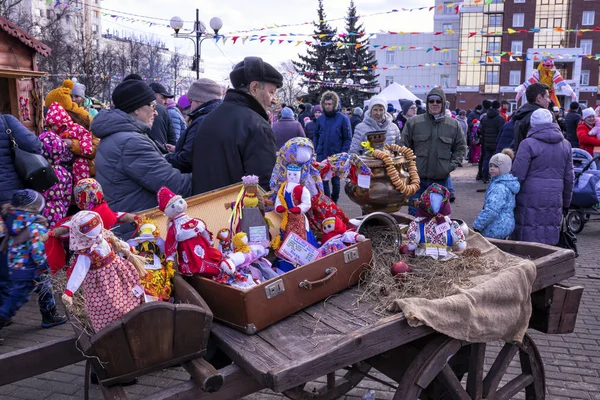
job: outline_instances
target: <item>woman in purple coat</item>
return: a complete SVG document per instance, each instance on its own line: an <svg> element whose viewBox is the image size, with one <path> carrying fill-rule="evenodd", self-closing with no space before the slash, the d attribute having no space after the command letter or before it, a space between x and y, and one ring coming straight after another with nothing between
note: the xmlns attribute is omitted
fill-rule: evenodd
<svg viewBox="0 0 600 400"><path fill-rule="evenodd" d="M563 210L569 207L572 195L574 176L571 149L570 143L565 139L558 125L553 122L552 114L546 109L538 109L531 115L531 127L526 138L521 142L513 164L512 174L520 181L521 188L516 197L515 220L516 225L511 239L523 241L536 242L553 245L558 243Z"/></svg>

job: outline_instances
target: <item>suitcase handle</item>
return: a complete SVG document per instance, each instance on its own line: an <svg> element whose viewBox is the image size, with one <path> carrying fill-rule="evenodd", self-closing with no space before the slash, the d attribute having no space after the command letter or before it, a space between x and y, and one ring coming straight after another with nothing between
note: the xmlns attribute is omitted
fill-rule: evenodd
<svg viewBox="0 0 600 400"><path fill-rule="evenodd" d="M337 269L334 267L330 267L325 270L325 272L326 276L324 278L314 281L304 280L299 283L299 288L304 288L310 290L314 287L320 286L324 284L328 281L332 279L337 273Z"/></svg>

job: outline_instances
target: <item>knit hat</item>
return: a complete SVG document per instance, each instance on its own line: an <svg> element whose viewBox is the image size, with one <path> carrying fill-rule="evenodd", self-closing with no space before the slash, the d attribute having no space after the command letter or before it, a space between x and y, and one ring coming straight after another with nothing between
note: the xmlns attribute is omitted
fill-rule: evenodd
<svg viewBox="0 0 600 400"><path fill-rule="evenodd" d="M488 109L492 107L492 102L489 100L483 100L482 105L484 109Z"/></svg>
<svg viewBox="0 0 600 400"><path fill-rule="evenodd" d="M85 91L86 89L85 85L76 82L71 92L72 94L73 95L81 97L85 97Z"/></svg>
<svg viewBox="0 0 600 400"><path fill-rule="evenodd" d="M178 100L177 101L177 105L180 109L184 110L191 106L191 104L190 102L187 94L183 94L185 95L180 96Z"/></svg>
<svg viewBox="0 0 600 400"><path fill-rule="evenodd" d="M579 104L578 102L574 101L570 103L569 109L573 111L577 111L578 110L580 105Z"/></svg>
<svg viewBox="0 0 600 400"><path fill-rule="evenodd" d="M187 100L191 102L192 101L197 101L204 102L209 100L207 99L217 99L222 97L222 87L218 83L213 80L207 78L203 78L193 82L188 90L187 95Z"/></svg>
<svg viewBox="0 0 600 400"><path fill-rule="evenodd" d="M553 121L553 116L552 114L549 110L542 108L535 110L532 114L530 118L530 124L532 127L538 125L552 123Z"/></svg>
<svg viewBox="0 0 600 400"><path fill-rule="evenodd" d="M317 112L323 113L322 106L320 105L315 105L312 109L313 114Z"/></svg>
<svg viewBox="0 0 600 400"><path fill-rule="evenodd" d="M585 119L588 117L593 116L595 116L595 113L593 108L589 107L585 109L584 109L582 113L582 118Z"/></svg>
<svg viewBox="0 0 600 400"><path fill-rule="evenodd" d="M501 103L499 101L495 100L492 103L492 109L499 109L501 107Z"/></svg>
<svg viewBox="0 0 600 400"><path fill-rule="evenodd" d="M353 114L356 115L360 116L364 113L363 112L362 108L358 107L356 107L355 109L354 107Z"/></svg>
<svg viewBox="0 0 600 400"><path fill-rule="evenodd" d="M299 110L304 111L305 111L306 107L303 103L299 105L298 108Z"/></svg>
<svg viewBox="0 0 600 400"><path fill-rule="evenodd" d="M62 85L49 92L45 100L45 107L49 107L52 103L56 102L63 106L66 110L71 110L73 103L71 99L71 93L74 86L74 82L68 79L63 81Z"/></svg>
<svg viewBox="0 0 600 400"><path fill-rule="evenodd" d="M401 108L402 114L405 115L407 114L410 108L414 103L412 100L406 99L399 99L399 103Z"/></svg>
<svg viewBox="0 0 600 400"><path fill-rule="evenodd" d="M500 153L498 153L492 156L488 164L493 164L498 167L501 175L510 173L512 166L512 159L511 155L515 156L511 149L505 149Z"/></svg>
<svg viewBox="0 0 600 400"><path fill-rule="evenodd" d="M468 114L466 112L466 110L463 110L461 109L458 114L459 115L464 115Z"/></svg>
<svg viewBox="0 0 600 400"><path fill-rule="evenodd" d="M45 206L45 201L43 196L38 192L34 190L30 189L24 189L16 192L12 195L11 205L16 209L27 211L36 212L40 212Z"/></svg>
<svg viewBox="0 0 600 400"><path fill-rule="evenodd" d="M233 87L237 89L248 86L253 81L273 83L280 89L283 85L283 77L274 67L269 64L264 62L261 57L245 57L244 60L237 64L229 75Z"/></svg>
<svg viewBox="0 0 600 400"><path fill-rule="evenodd" d="M386 99L382 96L380 95L376 95L371 98L369 103L369 107L372 111L372 108L376 105L380 105L384 107L384 109L387 109L387 103Z"/></svg>
<svg viewBox="0 0 600 400"><path fill-rule="evenodd" d="M172 98L175 96L174 95L167 91L167 89L161 84L157 82L153 82L149 84L150 88L157 94L159 94L167 98Z"/></svg>
<svg viewBox="0 0 600 400"><path fill-rule="evenodd" d="M393 113L395 110L394 106L392 105L394 104L388 103L387 106L387 112L389 113Z"/></svg>
<svg viewBox="0 0 600 400"><path fill-rule="evenodd" d="M164 212L166 208L176 201L182 198L180 196L175 194L171 190L164 186L159 189L157 193L158 206L160 211Z"/></svg>
<svg viewBox="0 0 600 400"><path fill-rule="evenodd" d="M303 120L305 125L312 120L311 119L310 117L309 117L305 117Z"/></svg>
<svg viewBox="0 0 600 400"><path fill-rule="evenodd" d="M282 118L293 118L293 112L290 108L286 107L285 107L281 110L281 114Z"/></svg>
<svg viewBox="0 0 600 400"><path fill-rule="evenodd" d="M116 108L121 110L126 113L130 113L146 105L148 105L155 101L155 93L145 82L138 80L133 79L129 80L126 80L119 84L114 90L112 94L112 100Z"/></svg>

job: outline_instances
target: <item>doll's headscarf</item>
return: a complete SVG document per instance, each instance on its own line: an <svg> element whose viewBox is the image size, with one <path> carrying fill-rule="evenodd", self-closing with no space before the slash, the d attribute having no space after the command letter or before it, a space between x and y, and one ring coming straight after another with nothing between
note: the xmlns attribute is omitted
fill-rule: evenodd
<svg viewBox="0 0 600 400"><path fill-rule="evenodd" d="M103 225L99 214L91 211L81 211L76 214L73 217L70 224L70 233L69 248L73 251L79 251L88 249L92 249L100 243L103 239Z"/></svg>
<svg viewBox="0 0 600 400"><path fill-rule="evenodd" d="M435 218L437 223L441 224L445 222L445 216L449 216L451 213L451 209L449 199L450 195L448 189L441 185L434 183L427 188L420 197L420 202L418 207L416 216L426 219L422 222L427 222L433 218ZM437 194L442 196L441 204L437 213L435 212L431 196L433 194Z"/></svg>
<svg viewBox="0 0 600 400"><path fill-rule="evenodd" d="M232 239L235 251L238 252L246 253L250 252L250 248L248 244L243 241L244 237L248 237L247 236L245 232L240 232L235 235L234 234L233 239Z"/></svg>

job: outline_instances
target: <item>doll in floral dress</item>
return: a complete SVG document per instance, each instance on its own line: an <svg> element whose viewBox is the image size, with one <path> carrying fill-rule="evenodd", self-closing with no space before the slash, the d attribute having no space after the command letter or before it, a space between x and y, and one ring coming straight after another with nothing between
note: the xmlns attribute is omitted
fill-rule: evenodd
<svg viewBox="0 0 600 400"><path fill-rule="evenodd" d="M50 229L59 221L66 217L69 206L70 206L73 187L73 180L72 175L63 165L64 161L69 159L69 152L63 140L51 131L44 131L39 137L42 144L42 154L48 161L51 165L59 181L43 193L46 203L42 215L47 218Z"/></svg>
<svg viewBox="0 0 600 400"><path fill-rule="evenodd" d="M466 242L464 234L461 228L457 222L450 219L451 209L449 201L449 190L443 186L434 183L426 189L421 196L417 211L417 218L410 223L407 232L409 250L415 250L416 256L428 256L438 260L446 260L456 257L451 251L454 247L463 251L466 247Z"/></svg>
<svg viewBox="0 0 600 400"><path fill-rule="evenodd" d="M348 230L341 220L337 217L328 217L323 222L323 234L320 247L319 248L318 258L324 257L337 251L344 249L350 245L360 242L365 240L365 236L352 231Z"/></svg>
<svg viewBox="0 0 600 400"><path fill-rule="evenodd" d="M117 255L107 240L109 232L104 230L101 218L97 213L88 211L81 211L72 218L70 226L70 249L76 253L77 257L75 265L62 298L66 305L71 305L73 295L83 283L86 310L92 325L96 332L100 331L105 326L122 317L131 310L142 303L144 292L140 284L140 277L134 265Z"/></svg>
<svg viewBox="0 0 600 400"><path fill-rule="evenodd" d="M198 274L207 277L213 277L218 275L220 271L219 266L222 256L220 251L212 247L212 235L202 220L190 217L186 214L187 204L181 196L175 194L166 187L161 187L157 194L159 208L169 218L165 252L168 261L177 261L178 269L181 274L186 275Z"/></svg>

